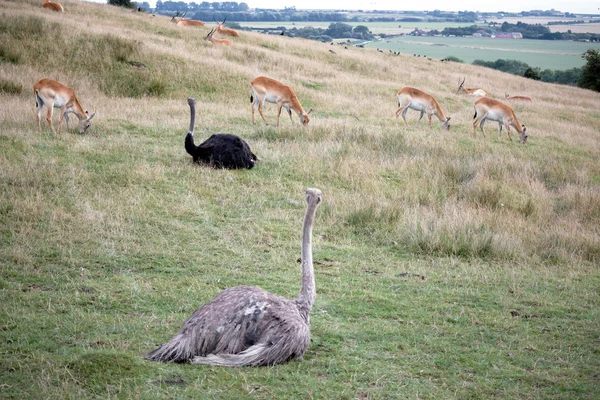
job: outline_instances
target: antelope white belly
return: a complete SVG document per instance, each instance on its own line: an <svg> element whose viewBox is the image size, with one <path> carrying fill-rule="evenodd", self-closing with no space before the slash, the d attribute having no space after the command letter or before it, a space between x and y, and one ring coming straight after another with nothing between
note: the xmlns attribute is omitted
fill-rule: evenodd
<svg viewBox="0 0 600 400"><path fill-rule="evenodd" d="M412 99L409 105L409 108L413 109L413 110L426 112L427 110L427 105L417 100Z"/></svg>
<svg viewBox="0 0 600 400"><path fill-rule="evenodd" d="M503 120L503 115L492 110L489 110L484 118L495 121L502 122Z"/></svg>
<svg viewBox="0 0 600 400"><path fill-rule="evenodd" d="M59 96L57 94L54 99L54 106L55 108L59 108L64 107L67 103L67 101Z"/></svg>
<svg viewBox="0 0 600 400"><path fill-rule="evenodd" d="M278 96L267 93L266 95L265 93L264 101L272 103L277 103L280 99L280 97Z"/></svg>

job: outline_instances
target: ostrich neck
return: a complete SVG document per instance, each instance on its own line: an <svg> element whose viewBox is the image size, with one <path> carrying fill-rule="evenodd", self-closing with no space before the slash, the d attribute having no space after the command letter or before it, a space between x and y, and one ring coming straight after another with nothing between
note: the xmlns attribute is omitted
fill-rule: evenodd
<svg viewBox="0 0 600 400"><path fill-rule="evenodd" d="M314 303L316 295L315 281L312 254L312 228L317 206L317 204L309 204L306 211L303 224L302 250L301 254L302 270L302 281L300 294L298 300L298 302L307 307L307 311L310 312Z"/></svg>
<svg viewBox="0 0 600 400"><path fill-rule="evenodd" d="M190 103L190 126L188 132L189 133L193 135L194 131L195 121L195 105L194 103Z"/></svg>

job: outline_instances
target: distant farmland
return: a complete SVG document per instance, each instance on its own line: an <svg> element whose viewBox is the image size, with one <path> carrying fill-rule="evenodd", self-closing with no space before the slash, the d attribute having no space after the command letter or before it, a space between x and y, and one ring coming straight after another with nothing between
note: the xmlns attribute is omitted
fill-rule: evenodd
<svg viewBox="0 0 600 400"><path fill-rule="evenodd" d="M458 57L467 63L471 63L478 58L487 61L493 61L497 59L512 59L524 62L534 67L545 69L563 70L583 66L586 61L580 57L587 49L592 48L600 49L600 43L593 43L566 41L556 41L517 39L502 39L463 37L423 37L401 36L368 43L365 47L396 51L406 54L416 54L433 58L440 59L450 56Z"/></svg>
<svg viewBox="0 0 600 400"><path fill-rule="evenodd" d="M440 59L450 56L458 57L467 63L471 63L475 60L494 61L498 59L512 59L524 62L534 67L545 69L562 70L583 66L586 62L580 56L589 48L600 49L600 44L596 43L518 39L502 39L463 37L424 37L403 36L392 37L366 44L367 48L379 48L385 50L399 51L404 54L411 54L426 55L432 58ZM353 22L348 24L353 26L362 25L368 26L374 34L385 34L390 35L404 33L408 33L416 28L426 30L437 29L441 31L446 27L457 27L474 25L470 23L428 22L395 22L375 23L369 22L359 23ZM326 29L332 22L276 22L255 22L241 23L242 26L257 28L271 28L284 27L288 29L309 26ZM561 25L560 30L565 31L570 28L576 31L598 31L600 24L585 24L569 26ZM521 18L524 22L539 23L536 19L531 21ZM552 25L551 31L557 31Z"/></svg>

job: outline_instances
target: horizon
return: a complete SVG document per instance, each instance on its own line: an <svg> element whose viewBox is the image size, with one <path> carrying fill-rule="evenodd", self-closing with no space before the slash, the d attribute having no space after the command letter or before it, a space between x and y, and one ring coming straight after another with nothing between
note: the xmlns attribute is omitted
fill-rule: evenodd
<svg viewBox="0 0 600 400"><path fill-rule="evenodd" d="M238 1L238 3L246 3L252 9L282 9L294 7L298 10L315 10L356 11L360 10L369 11L430 11L439 10L453 12L464 11L487 12L505 12L516 13L535 10L552 10L580 14L591 14L600 15L600 3L596 0L581 0L572 2L558 1L529 0L524 2L518 1L506 1L500 6L493 4L482 4L477 0L460 0L453 3L452 9L447 9L447 1L434 0L427 3L431 6L424 10L420 5L416 6L404 5L398 7L397 2L389 0L366 2L350 0L341 2L336 0L328 2L326 7L323 2L312 0L304 0L299 7L298 2L293 0L250 0L246 1ZM156 5L156 0L145 0L153 9ZM107 3L107 0L83 0L88 2L101 3ZM200 0L178 0L189 4L193 2L200 4ZM136 2L143 4L144 0ZM343 3L343 7L336 5Z"/></svg>

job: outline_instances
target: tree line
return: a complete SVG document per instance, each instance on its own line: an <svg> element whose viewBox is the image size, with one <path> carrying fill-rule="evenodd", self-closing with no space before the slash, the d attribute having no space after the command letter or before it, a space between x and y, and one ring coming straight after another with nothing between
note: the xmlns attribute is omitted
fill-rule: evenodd
<svg viewBox="0 0 600 400"><path fill-rule="evenodd" d="M500 25L492 24L485 26L474 25L456 28L446 27L442 31L432 30L428 33L431 35L436 35L440 34L446 36L472 36L474 33L482 31L491 34L499 32L518 32L522 34L524 39L549 40L570 40L581 41L585 40L593 42L600 41L600 35L593 33L573 33L570 29L566 32L551 32L547 25L535 24L530 24L519 22L515 24L504 22Z"/></svg>

